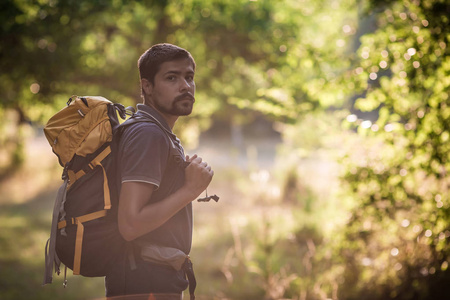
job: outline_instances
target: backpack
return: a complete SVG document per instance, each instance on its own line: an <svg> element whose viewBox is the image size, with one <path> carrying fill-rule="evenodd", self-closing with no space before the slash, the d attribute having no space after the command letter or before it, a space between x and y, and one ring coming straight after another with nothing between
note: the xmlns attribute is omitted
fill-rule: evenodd
<svg viewBox="0 0 450 300"><path fill-rule="evenodd" d="M52 282L52 268L55 263L55 271L59 276L61 263L73 270L73 274L91 277L104 276L108 267L124 249L126 243L118 231L117 218L117 206L118 196L116 192L115 183L114 159L111 153L113 145L113 138L120 125L119 118L126 119L126 111L123 105L114 103L102 97L80 97L74 96L67 101L67 106L50 118L44 129L45 135L60 163L63 168L62 178L64 182L58 190L53 212L51 233L45 247L45 264L44 285Z"/></svg>
<svg viewBox="0 0 450 300"><path fill-rule="evenodd" d="M55 271L59 276L61 262L75 274L90 277L100 277L105 276L110 265L125 253L127 244L119 232L117 222L118 192L116 185L116 161L115 150L123 130L130 125L140 122L150 122L158 125L164 133L165 131L161 124L151 116L143 117L133 113L134 108L128 108L99 96L71 97L63 109L51 117L44 128L45 135L63 170L62 178L64 181L58 191L53 210L51 233L45 247L45 271L43 285L52 283L52 269L54 263ZM170 146L169 157L183 167L187 166L170 137L166 133ZM127 114L132 116L121 124L118 117L125 119ZM64 287L68 283L64 277Z"/></svg>

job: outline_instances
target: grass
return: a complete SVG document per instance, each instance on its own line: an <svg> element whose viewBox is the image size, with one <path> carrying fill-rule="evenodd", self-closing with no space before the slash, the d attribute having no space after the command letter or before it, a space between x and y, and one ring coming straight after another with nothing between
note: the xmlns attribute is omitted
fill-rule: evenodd
<svg viewBox="0 0 450 300"><path fill-rule="evenodd" d="M72 276L69 269L68 276L69 285L65 290L62 285L63 277L54 275L53 284L42 287L44 259L44 247L49 234L51 222L51 208L55 191L51 190L40 195L31 201L19 204L2 205L0 215L0 246L2 250L0 256L0 290L1 298L5 300L28 299L32 296L33 299L86 299L102 296L103 279L99 278L91 279L78 276Z"/></svg>
<svg viewBox="0 0 450 300"><path fill-rule="evenodd" d="M0 299L4 300L37 299L93 299L104 295L103 278L84 278L80 276L73 276L72 272L68 269L68 287L63 289L63 271L60 276L53 275L53 284L42 286L44 270L44 247L50 233L52 209L58 186L61 182L60 177L61 168L57 165L56 158L51 152L50 148L42 138L31 139L27 145L26 159L24 167L11 173L0 182Z"/></svg>

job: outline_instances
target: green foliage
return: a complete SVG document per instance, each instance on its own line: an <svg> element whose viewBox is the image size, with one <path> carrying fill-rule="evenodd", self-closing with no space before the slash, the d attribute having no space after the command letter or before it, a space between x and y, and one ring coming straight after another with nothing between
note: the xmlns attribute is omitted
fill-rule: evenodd
<svg viewBox="0 0 450 300"><path fill-rule="evenodd" d="M309 6L300 5L294 1L277 2L269 1L224 1L220 0L200 1L196 0L182 1L31 1L6 0L2 4L2 24L0 54L0 68L8 71L0 74L0 109L11 108L18 110L23 117L18 124L27 120L42 124L52 112L60 109L72 94L87 95L102 95L114 101L129 104L139 101L139 86L136 62L140 54L157 41L175 43L191 51L197 62L197 105L192 118L181 120L178 133L190 141L210 125L211 116L232 123L243 115L249 123L255 118L254 109L261 111L267 115L293 122L303 113L323 105L333 105L344 101L342 93L333 94L339 87L323 89L325 77L333 83L334 69L345 67L345 61L336 58L345 51L335 45L340 26L329 26L343 21L348 12L343 4L331 0L311 1ZM313 20L316 26L304 26ZM329 14L338 8L339 14ZM344 39L340 39L340 45L345 43Z"/></svg>
<svg viewBox="0 0 450 300"><path fill-rule="evenodd" d="M279 106L281 110L271 113L278 117L285 115L294 120L302 110L317 106L318 101L326 101L328 105L336 102L317 95L323 93L324 77L332 79L335 75L332 70L342 67L342 60L333 59L343 53L343 47L339 48L333 43L339 35L339 26L330 29L330 25L343 20L346 7L334 1L315 1L306 7L290 1L276 4L270 1L166 1L162 2L144 1L115 1L111 3L100 1L16 1L10 0L3 3L4 24L2 28L1 69L10 71L2 75L1 107L16 106L23 110L28 102L60 103L72 94L99 93L115 101L139 100L139 94L136 60L145 49L157 42L169 42L178 44L192 51L198 65L197 84L199 91L199 105L210 107L193 116L205 120L213 113L226 119L231 105L244 101L246 107L254 105L269 114L270 107ZM317 19L317 26L305 26L313 17ZM341 13L336 17L331 17L330 12L339 8ZM328 60L323 60L322 55L330 56ZM292 72L297 68L301 68L302 72ZM287 107L282 102L292 103Z"/></svg>
<svg viewBox="0 0 450 300"><path fill-rule="evenodd" d="M378 110L378 117L371 126L361 127L357 130L367 136L361 151L351 153L343 163L349 169L343 178L350 193L359 200L345 234L346 241L355 245L353 252L342 245L339 252L343 257L347 269L341 297L356 299L362 290L371 295L370 299L390 298L401 299L428 299L441 298L448 294L442 280L448 277L447 269L450 252L447 241L450 232L448 207L449 203L449 174L450 169L448 136L450 127L448 99L450 90L448 76L450 70L448 51L449 36L448 31L450 6L442 1L389 1L377 14L377 29L372 33L363 35L358 52L359 60L350 79L363 89L358 91L363 95L356 102L354 107L366 111ZM373 2L373 6L380 7L378 2Z"/></svg>

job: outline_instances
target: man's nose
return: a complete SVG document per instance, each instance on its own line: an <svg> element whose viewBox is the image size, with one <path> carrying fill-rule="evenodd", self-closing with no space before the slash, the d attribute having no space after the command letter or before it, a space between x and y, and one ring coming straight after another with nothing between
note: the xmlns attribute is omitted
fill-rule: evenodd
<svg viewBox="0 0 450 300"><path fill-rule="evenodd" d="M187 80L186 79L182 79L180 85L180 90L183 91L188 90L192 88L192 84Z"/></svg>

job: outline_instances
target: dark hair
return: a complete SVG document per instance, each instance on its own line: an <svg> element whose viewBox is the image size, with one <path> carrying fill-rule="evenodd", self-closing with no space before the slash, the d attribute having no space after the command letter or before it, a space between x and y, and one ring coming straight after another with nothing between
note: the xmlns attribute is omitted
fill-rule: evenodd
<svg viewBox="0 0 450 300"><path fill-rule="evenodd" d="M145 79L149 80L154 85L154 80L156 73L160 70L160 65L165 62L170 61L186 58L190 59L193 65L194 71L196 66L194 60L190 53L186 50L175 45L165 43L154 45L142 54L138 61L138 65L140 77L140 79Z"/></svg>

